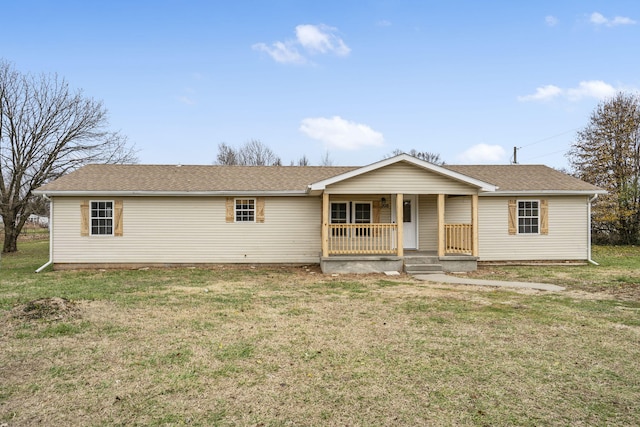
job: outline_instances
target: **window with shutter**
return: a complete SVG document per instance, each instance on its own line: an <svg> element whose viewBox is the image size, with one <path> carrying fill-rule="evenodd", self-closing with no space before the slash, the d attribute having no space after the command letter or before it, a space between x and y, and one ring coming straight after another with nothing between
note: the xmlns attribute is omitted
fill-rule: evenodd
<svg viewBox="0 0 640 427"><path fill-rule="evenodd" d="M91 200L93 201L83 200L80 205L81 211L81 236L114 236L119 237L123 235L123 200Z"/></svg>
<svg viewBox="0 0 640 427"><path fill-rule="evenodd" d="M540 200L509 200L509 234L513 235L517 234L521 235L536 234L544 235L548 234L548 203L546 199Z"/></svg>

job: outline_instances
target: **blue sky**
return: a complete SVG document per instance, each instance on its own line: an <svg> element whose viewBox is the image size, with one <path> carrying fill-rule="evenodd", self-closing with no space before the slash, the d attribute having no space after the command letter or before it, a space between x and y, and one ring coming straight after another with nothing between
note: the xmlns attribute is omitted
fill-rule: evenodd
<svg viewBox="0 0 640 427"><path fill-rule="evenodd" d="M567 167L565 155L578 129L584 127L598 102L620 90L637 91L640 86L640 1L627 1L391 1L321 1L118 1L39 1L23 0L4 3L0 40L0 56L24 72L57 73L88 96L103 100L110 114L111 129L121 131L137 147L141 163L176 164L212 164L221 141L236 147L253 138L265 143L288 164L304 155L318 165L326 151L335 165L361 165L375 162L396 149L438 152L446 163L509 163L514 146L519 147L518 162Z"/></svg>

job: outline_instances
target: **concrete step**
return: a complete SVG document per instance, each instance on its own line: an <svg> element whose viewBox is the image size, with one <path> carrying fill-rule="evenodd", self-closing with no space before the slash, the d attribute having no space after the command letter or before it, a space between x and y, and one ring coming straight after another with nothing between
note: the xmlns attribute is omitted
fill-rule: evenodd
<svg viewBox="0 0 640 427"><path fill-rule="evenodd" d="M439 264L440 261L438 256L426 256L422 255L424 256L405 256L404 258L405 264L409 265L430 264Z"/></svg>
<svg viewBox="0 0 640 427"><path fill-rule="evenodd" d="M423 264L405 264L405 272L408 274L416 274L437 273L442 273L443 269L441 264L427 264L421 263Z"/></svg>

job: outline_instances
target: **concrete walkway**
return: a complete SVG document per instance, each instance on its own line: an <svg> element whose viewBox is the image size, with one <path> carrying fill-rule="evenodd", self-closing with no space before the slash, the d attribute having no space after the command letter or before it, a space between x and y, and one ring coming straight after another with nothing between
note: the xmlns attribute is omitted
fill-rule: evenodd
<svg viewBox="0 0 640 427"><path fill-rule="evenodd" d="M549 284L539 283L517 282L510 281L488 280L474 279L461 276L461 277L443 274L437 273L439 274L419 274L412 276L419 280L442 283L461 284L483 286L518 288L542 290L549 291L562 291L566 289L560 286Z"/></svg>

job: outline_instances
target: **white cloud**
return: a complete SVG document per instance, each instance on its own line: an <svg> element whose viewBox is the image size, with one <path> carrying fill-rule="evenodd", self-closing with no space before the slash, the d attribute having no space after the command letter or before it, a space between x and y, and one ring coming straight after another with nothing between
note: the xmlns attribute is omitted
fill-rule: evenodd
<svg viewBox="0 0 640 427"><path fill-rule="evenodd" d="M545 17L545 21L546 25L552 27L557 25L559 21L558 21L557 17L550 15L549 15Z"/></svg>
<svg viewBox="0 0 640 427"><path fill-rule="evenodd" d="M376 25L380 27L388 27L392 25L392 24L390 21L386 20L380 20L376 22Z"/></svg>
<svg viewBox="0 0 640 427"><path fill-rule="evenodd" d="M577 87L564 89L554 85L548 85L537 88L534 94L517 97L518 101L524 102L533 101L547 101L561 97L566 99L571 102L576 102L586 98L604 99L614 96L617 91L622 90L600 80L592 80L590 81L581 81Z"/></svg>
<svg viewBox="0 0 640 427"><path fill-rule="evenodd" d="M296 28L296 35L298 43L310 53L327 53L332 52L340 56L345 56L350 53L350 49L341 38L336 35L337 30L334 28L322 25L298 25Z"/></svg>
<svg viewBox="0 0 640 427"><path fill-rule="evenodd" d="M292 40L281 41L277 41L269 45L262 43L256 43L251 47L255 50L264 52L277 62L283 63L304 64L309 62L307 58L299 51L309 54L334 54L338 56L348 56L351 50L342 39L337 35L338 29L323 24L317 25L304 24L295 27L296 38Z"/></svg>
<svg viewBox="0 0 640 427"><path fill-rule="evenodd" d="M457 160L464 164L473 164L504 163L507 159L507 152L501 145L491 145L480 143L469 148L459 155L457 156Z"/></svg>
<svg viewBox="0 0 640 427"><path fill-rule="evenodd" d="M304 64L307 60L298 52L296 48L289 43L276 42L269 46L264 43L257 43L252 46L253 49L267 53L270 56L277 62L284 63Z"/></svg>
<svg viewBox="0 0 640 427"><path fill-rule="evenodd" d="M537 88L535 93L530 95L523 96L519 96L518 100L523 102L530 101L546 101L561 95L562 93L562 89L554 85L548 85Z"/></svg>
<svg viewBox="0 0 640 427"><path fill-rule="evenodd" d="M591 98L602 99L614 96L617 91L617 89L610 85L600 80L595 80L593 81L584 81L580 82L578 87L569 89L566 91L568 99L571 101L577 101L586 98Z"/></svg>
<svg viewBox="0 0 640 427"><path fill-rule="evenodd" d="M595 12L590 15L590 22L597 26L602 26L612 27L622 25L632 25L636 24L636 21L628 17L617 16L612 19L607 18L599 12Z"/></svg>
<svg viewBox="0 0 640 427"><path fill-rule="evenodd" d="M382 146L385 141L383 135L366 125L345 120L338 116L334 116L331 118L306 118L302 120L299 130L311 138L323 142L327 148L331 148L345 150L355 150L368 147L375 147Z"/></svg>

